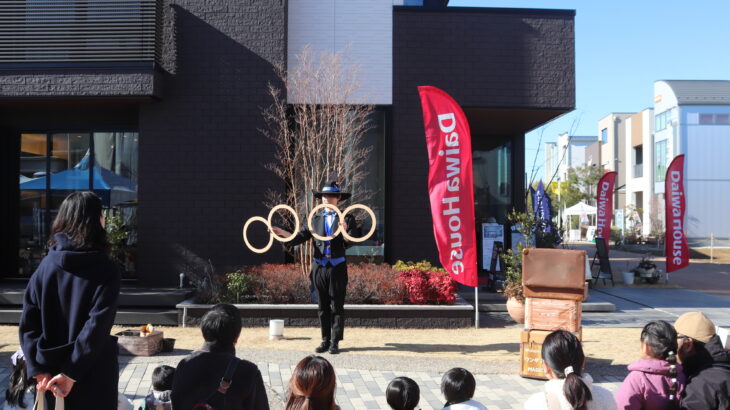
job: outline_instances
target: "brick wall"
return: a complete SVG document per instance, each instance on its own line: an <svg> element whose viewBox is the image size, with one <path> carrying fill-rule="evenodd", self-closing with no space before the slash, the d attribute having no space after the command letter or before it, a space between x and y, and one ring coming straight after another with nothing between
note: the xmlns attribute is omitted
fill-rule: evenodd
<svg viewBox="0 0 730 410"><path fill-rule="evenodd" d="M139 127L140 131L139 242L138 268L143 285L176 285L181 251L185 250L214 263L219 271L230 266L282 259L283 254L275 250L261 256L252 253L243 244L240 231L246 219L253 215L267 216L268 210L262 204L266 188L277 187L278 181L262 166L272 159L273 147L257 130L264 126L259 109L271 103L266 90L268 81L275 81L273 66L286 64L286 2L282 0L255 1L227 0L204 2L197 0L171 1L166 30L163 61L169 72L164 79L163 100L140 106ZM263 234L257 243L265 243Z"/></svg>
<svg viewBox="0 0 730 410"><path fill-rule="evenodd" d="M390 259L424 259L437 260L427 188L428 161L424 138L421 108L416 87L420 85L433 85L449 93L464 107L503 108L508 115L510 110L554 110L566 112L575 106L574 39L573 11L545 11L502 9L452 9L433 11L398 6L394 11L393 56L393 132L389 148L389 233L388 253ZM524 129L502 135L513 141L513 197L519 202L524 189Z"/></svg>

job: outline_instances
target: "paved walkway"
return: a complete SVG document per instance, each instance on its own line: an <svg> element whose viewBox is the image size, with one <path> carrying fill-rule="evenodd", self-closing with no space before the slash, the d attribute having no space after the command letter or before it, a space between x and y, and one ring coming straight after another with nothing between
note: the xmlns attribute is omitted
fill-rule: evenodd
<svg viewBox="0 0 730 410"><path fill-rule="evenodd" d="M476 362L392 357L385 358L376 356L344 353L337 356L323 355L335 365L337 376L337 402L343 409L389 409L383 393L390 380L398 376L409 376L417 382L421 390L420 408L425 409L439 409L443 407L444 399L440 392L441 375L450 368L458 366L465 367L474 373L477 380L475 398L483 403L490 409L521 409L527 397L541 389L543 381L526 379L516 376L516 366L497 366ZM238 349L238 356L255 362L261 371L268 390L271 409L283 409L286 387L295 365L300 359L311 353L290 351L268 352L247 349ZM121 364L119 388L129 399L139 400L149 392L151 372L160 364L176 365L183 355L171 355L148 358L134 358ZM616 392L624 375L605 376L593 374L597 384ZM506 369L511 374L504 374Z"/></svg>

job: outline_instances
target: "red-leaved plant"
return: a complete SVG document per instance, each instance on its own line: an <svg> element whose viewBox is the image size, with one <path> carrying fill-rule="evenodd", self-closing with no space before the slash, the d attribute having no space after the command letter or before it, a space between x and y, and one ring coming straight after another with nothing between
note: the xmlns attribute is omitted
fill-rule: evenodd
<svg viewBox="0 0 730 410"><path fill-rule="evenodd" d="M404 263L400 262L396 265L396 269L400 269L399 281L403 283L407 292L410 303L415 304L453 304L456 299L456 282L445 271L431 267L430 264L418 263Z"/></svg>

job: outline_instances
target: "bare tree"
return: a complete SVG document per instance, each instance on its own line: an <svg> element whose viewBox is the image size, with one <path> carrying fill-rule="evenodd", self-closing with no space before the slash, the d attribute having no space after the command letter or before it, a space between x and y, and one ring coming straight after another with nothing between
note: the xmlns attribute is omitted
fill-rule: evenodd
<svg viewBox="0 0 730 410"><path fill-rule="evenodd" d="M374 110L372 105L358 103L362 96L357 67L347 62L345 52L337 53L315 52L307 46L297 57L297 62L288 72L277 70L282 86L270 83L268 89L274 103L262 111L267 127L260 131L276 145L275 161L265 165L283 181L285 188L284 192L271 190L267 194L267 206L284 203L296 209L304 225L307 214L314 207L313 189L319 189L334 176L342 188L353 192L352 203L366 201L372 194L360 186L368 171L365 167L372 147L363 145L363 139L371 127L370 118ZM304 246L300 246L295 256L301 266L303 275L308 272L311 261L311 241ZM291 229L293 225L290 218L286 225Z"/></svg>

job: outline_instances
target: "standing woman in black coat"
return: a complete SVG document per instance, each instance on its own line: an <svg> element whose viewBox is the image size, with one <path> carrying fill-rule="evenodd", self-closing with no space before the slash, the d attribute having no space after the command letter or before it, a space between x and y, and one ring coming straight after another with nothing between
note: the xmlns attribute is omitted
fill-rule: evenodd
<svg viewBox="0 0 730 410"><path fill-rule="evenodd" d="M24 295L24 306L19 328L21 345L26 357L28 376L37 378L39 390L52 392L54 396L65 397L66 408L70 410L101 409L116 409L118 376L117 341L110 333L115 318L120 287L120 272L108 256L109 245L106 238L100 197L91 192L74 192L65 199L52 226L48 254L30 279ZM52 405L54 400L46 393L47 401Z"/></svg>

